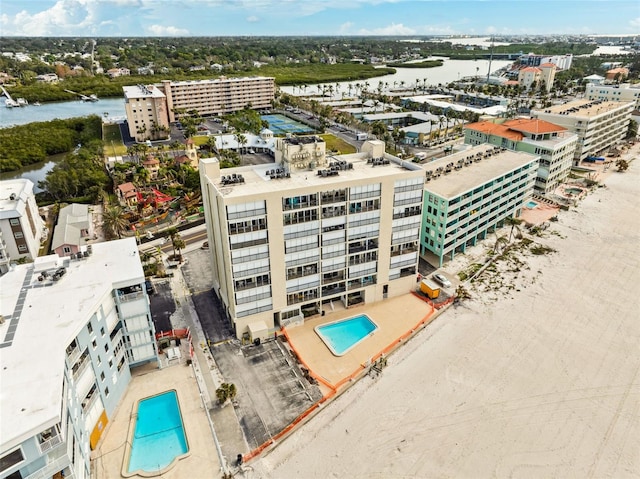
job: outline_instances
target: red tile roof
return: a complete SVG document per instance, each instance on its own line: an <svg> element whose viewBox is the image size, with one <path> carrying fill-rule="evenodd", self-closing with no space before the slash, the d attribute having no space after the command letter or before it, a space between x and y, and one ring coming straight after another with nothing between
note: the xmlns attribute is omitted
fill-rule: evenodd
<svg viewBox="0 0 640 479"><path fill-rule="evenodd" d="M565 131L567 129L563 127L544 120L536 119L514 119L503 122L503 125L515 131L524 132L535 134L540 134Z"/></svg>
<svg viewBox="0 0 640 479"><path fill-rule="evenodd" d="M528 67L524 68L520 71L527 72L541 72L541 70L539 68L535 67Z"/></svg>
<svg viewBox="0 0 640 479"><path fill-rule="evenodd" d="M469 129L490 135L494 135L510 139L510 140L519 141L525 136L523 134L516 131L512 130L507 127L487 121L483 121L479 122L466 125L464 129Z"/></svg>
<svg viewBox="0 0 640 479"><path fill-rule="evenodd" d="M540 67L554 67L558 68L557 67L555 64L548 62L540 65L538 66Z"/></svg>

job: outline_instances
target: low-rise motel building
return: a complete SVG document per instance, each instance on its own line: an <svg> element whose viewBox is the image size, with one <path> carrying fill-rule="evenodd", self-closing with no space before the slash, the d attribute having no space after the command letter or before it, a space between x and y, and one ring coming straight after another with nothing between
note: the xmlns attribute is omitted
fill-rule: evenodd
<svg viewBox="0 0 640 479"><path fill-rule="evenodd" d="M225 115L241 110L249 106L254 109L265 109L271 107L275 96L275 79L271 77L255 77L222 78L202 80L182 81L163 80L160 84L146 85L124 86L125 110L130 135L138 142L164 139L168 137L170 123L178 121L182 112L196 111L203 116Z"/></svg>
<svg viewBox="0 0 640 479"><path fill-rule="evenodd" d="M464 126L465 144L476 145L486 143L516 151L522 151L541 156L534 186L536 193L544 196L553 192L568 176L570 172L578 139L577 135L565 128L543 120L535 119L512 119L499 124L488 121L483 121L469 124Z"/></svg>
<svg viewBox="0 0 640 479"><path fill-rule="evenodd" d="M489 233L502 224L507 217L516 217L532 195L540 155L513 151L497 146L483 144L423 165L426 178L421 241L421 253L428 261L442 266L446 258L453 259L456 252L465 252L467 246L475 245L479 239L485 239Z"/></svg>
<svg viewBox="0 0 640 479"><path fill-rule="evenodd" d="M360 153L337 156L327 156L325 142L316 136L277 139L275 163L221 170L217 158L201 159L199 167L213 274L214 291L220 299L238 338L254 341L268 337L275 328L302 321L309 316L319 314L332 303L350 306L405 294L414 288L417 269L424 182L424 172L419 165L403 161L384 152L384 142L376 140L364 142Z"/></svg>
<svg viewBox="0 0 640 479"><path fill-rule="evenodd" d="M631 116L635 106L635 102L626 102L580 99L560 105L555 105L543 110L531 110L532 117L547 121L565 128L577 134L578 140L574 157L574 165L578 165L583 160L589 156L601 154L607 151L610 147L615 145L626 136Z"/></svg>
<svg viewBox="0 0 640 479"><path fill-rule="evenodd" d="M0 280L0 477L13 479L68 478L90 478L90 454L113 415L130 382L132 367L157 360L155 333L144 286L145 279L134 238L84 246L82 252L70 257L52 255L36 258L32 264L16 265Z"/></svg>

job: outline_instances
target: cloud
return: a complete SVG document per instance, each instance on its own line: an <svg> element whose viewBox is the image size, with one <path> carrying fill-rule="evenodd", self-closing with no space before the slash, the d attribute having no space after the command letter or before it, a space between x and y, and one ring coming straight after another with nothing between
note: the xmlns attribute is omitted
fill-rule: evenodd
<svg viewBox="0 0 640 479"><path fill-rule="evenodd" d="M259 17L255 16L256 15L252 15L246 18L247 22L254 23L259 21Z"/></svg>
<svg viewBox="0 0 640 479"><path fill-rule="evenodd" d="M155 24L157 25L152 25L147 28L148 33L154 36L184 36L189 35L189 30L172 26L165 26Z"/></svg>
<svg viewBox="0 0 640 479"><path fill-rule="evenodd" d="M372 30L366 29L361 29L358 34L365 35L381 35L385 36L406 35L416 35L416 30L412 28L407 27L400 23L401 24L392 23L391 25L384 27L373 29Z"/></svg>
<svg viewBox="0 0 640 479"><path fill-rule="evenodd" d="M5 34L31 36L62 35L76 35L78 30L91 34L95 32L95 25L98 21L96 13L96 3L89 0L58 0L48 9L35 13L31 13L26 10L19 11L13 18L5 14L2 18L2 24L6 26Z"/></svg>
<svg viewBox="0 0 640 479"><path fill-rule="evenodd" d="M345 35L350 33L350 31L354 24L351 22L346 22L339 26L339 33Z"/></svg>

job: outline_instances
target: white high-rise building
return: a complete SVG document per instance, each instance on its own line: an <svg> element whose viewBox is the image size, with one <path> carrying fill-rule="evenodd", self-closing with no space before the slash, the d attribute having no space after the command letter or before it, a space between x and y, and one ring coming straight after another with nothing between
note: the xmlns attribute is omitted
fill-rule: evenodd
<svg viewBox="0 0 640 479"><path fill-rule="evenodd" d="M46 233L44 223L39 214L33 190L34 183L27 179L15 179L0 182L0 244L0 253L4 259L0 259L0 263L6 259L6 263L23 258L32 260L38 256L41 240Z"/></svg>
<svg viewBox="0 0 640 479"><path fill-rule="evenodd" d="M634 102L624 102L580 99L560 105L556 105L543 110L533 110L531 113L534 118L538 118L560 126L578 135L578 140L574 156L574 164L577 164L588 156L601 154L621 140L626 136L631 115L634 108Z"/></svg>
<svg viewBox="0 0 640 479"><path fill-rule="evenodd" d="M636 84L632 85L631 84L611 85L597 84L589 83L586 88L585 97L591 100L598 100L624 102L634 102L636 109L640 107L640 85Z"/></svg>
<svg viewBox="0 0 640 479"><path fill-rule="evenodd" d="M144 287L145 279L134 238L86 246L82 254L64 258L54 255L39 257L32 264L17 265L0 279L0 435L0 477L30 479L59 477L81 479L90 477L90 455L112 417L131 380L130 367L157 360L154 328Z"/></svg>

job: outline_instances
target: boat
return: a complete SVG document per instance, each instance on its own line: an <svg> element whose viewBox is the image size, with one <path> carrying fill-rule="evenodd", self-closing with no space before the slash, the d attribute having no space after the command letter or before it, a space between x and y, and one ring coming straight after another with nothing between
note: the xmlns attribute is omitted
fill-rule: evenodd
<svg viewBox="0 0 640 479"><path fill-rule="evenodd" d="M30 105L35 106L41 106L41 103L38 101L35 102Z"/></svg>
<svg viewBox="0 0 640 479"><path fill-rule="evenodd" d="M18 107L20 106L17 101L16 101L11 98L6 98L5 101L5 105L7 108L11 108Z"/></svg>
<svg viewBox="0 0 640 479"><path fill-rule="evenodd" d="M27 100L23 98L17 98L17 100L16 101L19 107L26 106L29 104Z"/></svg>
<svg viewBox="0 0 640 479"><path fill-rule="evenodd" d="M99 99L96 94L92 94L88 96L83 96L81 97L82 101L89 102L95 102L99 101Z"/></svg>

